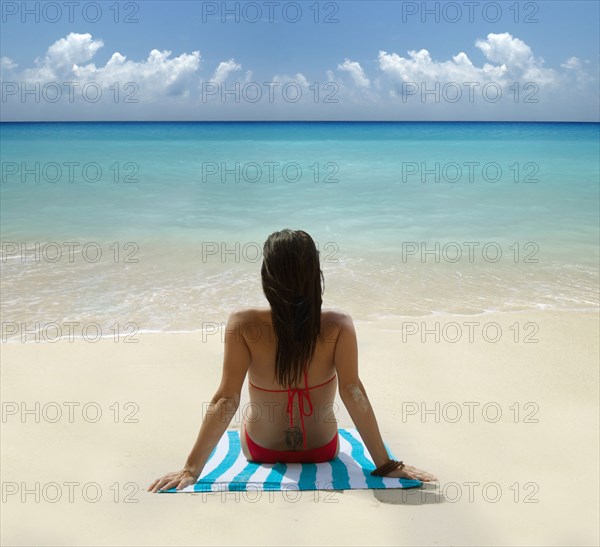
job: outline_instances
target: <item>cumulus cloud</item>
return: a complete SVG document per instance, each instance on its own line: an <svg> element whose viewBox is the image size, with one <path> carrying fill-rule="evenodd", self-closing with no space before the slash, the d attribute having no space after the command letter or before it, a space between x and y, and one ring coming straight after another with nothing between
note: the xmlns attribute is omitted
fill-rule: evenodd
<svg viewBox="0 0 600 547"><path fill-rule="evenodd" d="M226 81L228 77L232 72L239 71L243 68L241 65L236 63L233 58L227 61L221 62L218 66L213 75L211 81L221 84Z"/></svg>
<svg viewBox="0 0 600 547"><path fill-rule="evenodd" d="M329 119L335 102L345 109L349 119L373 114L370 118L409 115L425 119L432 113L430 104L424 104L421 115L416 108L400 111L392 97L398 97L399 84L413 82L433 89L435 83L479 84L496 83L506 90L516 82L523 84L534 82L545 91L543 107L554 120L557 109L571 108L581 118L597 112L597 76L590 68L590 61L568 56L560 66L549 68L542 57L537 57L525 41L506 33L492 33L474 41L472 46L483 53L484 61L474 63L465 50L441 60L433 59L428 49L410 50L404 56L394 52L379 51L376 68L373 74L367 74L360 63L347 57L332 70L326 70L327 88L319 77L308 77L306 72L273 75L270 81L278 85L263 92L268 110L264 110L265 118L274 117L286 118L300 111L310 119L317 119L320 111L325 119ZM152 49L144 60L132 60L119 51L112 52L106 63L97 65L93 61L106 44L88 33L71 33L55 41L27 68L22 69L9 57L0 57L3 82L21 83L74 82L81 86L93 82L107 89L120 83L124 94L130 92L124 85L132 82L140 88L135 94L141 104L160 102L187 117L190 107L203 99L201 82L210 80L222 84L228 80L268 82L269 76L255 74L232 58L217 63L203 75L201 71L201 56L199 50L173 56L172 51ZM31 105L25 103L20 114L17 94L11 94L15 99L11 113L29 120ZM134 117L139 112L149 112L151 118L155 117L156 107L145 109L128 108ZM87 108L80 111L71 109L74 118L80 112L90 116L102 111ZM521 110L525 118L538 108L528 104ZM514 96L506 92L506 111L517 108L509 99ZM295 102L302 102L309 106L304 110L290 110ZM441 104L437 112L450 111L452 106ZM462 113L453 109L451 119L458 119ZM465 115L473 117L479 111L470 108ZM250 105L252 116L258 116L257 106ZM494 117L498 111L487 110L486 117ZM270 106L272 93L276 99L276 108ZM160 111L166 118L170 111L166 108ZM241 114L245 106L235 104ZM47 103L39 110L52 109ZM321 81L318 89L313 85Z"/></svg>
<svg viewBox="0 0 600 547"><path fill-rule="evenodd" d="M360 88L368 88L370 85L370 80L366 76L363 69L359 63L355 61L352 61L346 58L342 64L338 64L337 68L341 71L348 72L352 78L355 84Z"/></svg>
<svg viewBox="0 0 600 547"><path fill-rule="evenodd" d="M123 85L130 82L137 84L144 99L153 100L162 95L187 95L192 86L192 77L196 75L200 67L201 56L199 50L172 57L172 52L153 49L145 60L138 61L128 60L126 56L118 52L113 53L104 66L97 66L92 61L97 52L105 46L101 39L94 39L91 34L70 33L65 37L58 40L49 47L43 57L39 57L34 61L35 66L24 70L16 76L28 83L38 82L42 85L47 82L75 82L81 86L92 82L106 89L116 83ZM2 58L2 69L12 69L17 66L8 58Z"/></svg>
<svg viewBox="0 0 600 547"><path fill-rule="evenodd" d="M480 39L475 42L475 46L481 50L487 59L493 62L512 67L525 67L536 63L531 48L521 40L513 37L510 33L501 33L499 34L489 33L485 41Z"/></svg>
<svg viewBox="0 0 600 547"><path fill-rule="evenodd" d="M281 85L292 83L296 83L305 88L306 88L310 85L306 77L301 73L296 73L296 76L289 76L285 74L283 75L273 75L272 82L278 83Z"/></svg>
<svg viewBox="0 0 600 547"><path fill-rule="evenodd" d="M582 64L581 60L576 57L572 56L563 63L560 66L566 69L580 69L582 68Z"/></svg>
<svg viewBox="0 0 600 547"><path fill-rule="evenodd" d="M589 60L584 61L574 56L572 56L560 65L564 69L565 75L568 79L575 82L577 86L581 88L589 84L592 80L590 74L585 70L585 66L590 64Z"/></svg>
<svg viewBox="0 0 600 547"><path fill-rule="evenodd" d="M98 50L104 46L103 40L94 40L89 33L84 34L70 33L64 38L58 40L48 48L46 55L42 60L38 59L38 63L58 69L68 69L77 64L86 62L92 59Z"/></svg>
<svg viewBox="0 0 600 547"><path fill-rule="evenodd" d="M24 70L22 75L26 81L40 82L55 81L60 78L70 75L78 63L84 63L90 61L99 49L104 46L103 40L94 40L89 33L82 34L74 33L70 33L65 37L58 40L51 45L47 50L45 56L36 58L34 63L36 67Z"/></svg>
<svg viewBox="0 0 600 547"><path fill-rule="evenodd" d="M510 85L513 81L534 82L541 86L556 85L561 78L556 70L544 67L543 59L535 57L530 47L521 40L507 33L494 34L490 33L485 40L480 39L475 42L475 46L481 51L488 61L481 66L475 66L466 53L462 52L445 61L433 60L428 50L424 49L418 51L410 50L406 58L395 53L379 52L379 69L392 78L404 82L475 82L483 85L490 82L495 82L502 86Z"/></svg>
<svg viewBox="0 0 600 547"><path fill-rule="evenodd" d="M380 50L378 58L379 68L386 74L403 82L454 81L488 81L502 78L508 70L505 66L494 66L486 63L481 67L475 67L464 51L446 61L434 61L428 50L422 49L420 51L410 50L406 58L394 53L388 53Z"/></svg>
<svg viewBox="0 0 600 547"><path fill-rule="evenodd" d="M109 86L117 82L121 83L134 82L147 91L151 90L153 94L164 92L183 92L184 85L190 77L198 70L200 63L200 54L197 50L189 54L185 53L177 57L171 58L171 51L161 51L154 49L149 54L146 60L137 62L129 60L119 52L115 52L103 67L97 67L93 64L73 67L73 73L79 82L93 81L103 85Z"/></svg>
<svg viewBox="0 0 600 547"><path fill-rule="evenodd" d="M427 49L409 50L406 55L380 50L377 59L377 72L368 76L359 63L347 58L337 66L337 71L327 70L328 79L340 85L340 94L348 104L393 105L396 98L402 97L403 102L413 94L420 95L413 104L422 103L423 109L452 110L454 118L461 116L461 110L451 106L452 102L477 102L489 105L486 116L493 116L492 107L496 112L522 109L522 113L532 112L539 108L539 93L544 92L545 107L555 120L555 109L551 104L564 106L566 97L571 105L578 104L574 93L585 93L587 102L596 93L591 85L597 81L589 69L590 62L574 57L569 58L559 66L549 68L542 57L536 56L528 44L507 32L499 33L489 33L486 37L475 40L473 44L484 56L484 62L474 62L464 50L443 59L434 59ZM434 93L446 92L445 84L452 84L447 101L436 100ZM482 115L483 109L469 107L465 113L471 116L475 113ZM350 74L350 82L338 77L340 71ZM497 97L504 98L502 105L490 99ZM494 85L493 89L486 89L486 84ZM430 93L429 98L422 98L425 93ZM414 107L410 113L416 115Z"/></svg>
<svg viewBox="0 0 600 547"><path fill-rule="evenodd" d="M293 102L312 96L313 91L309 90L310 83L306 77L301 73L296 73L293 77L286 74L280 75L274 75L271 80L271 83L277 84L270 93L272 93L276 99L283 97L285 100Z"/></svg>
<svg viewBox="0 0 600 547"><path fill-rule="evenodd" d="M0 60L0 69L5 70L12 70L18 66L17 64L12 61L9 57L1 57Z"/></svg>

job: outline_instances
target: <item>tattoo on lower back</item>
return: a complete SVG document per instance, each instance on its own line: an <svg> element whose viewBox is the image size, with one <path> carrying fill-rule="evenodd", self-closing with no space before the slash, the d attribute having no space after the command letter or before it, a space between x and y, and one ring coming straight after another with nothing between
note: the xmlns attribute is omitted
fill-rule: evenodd
<svg viewBox="0 0 600 547"><path fill-rule="evenodd" d="M303 443L303 438L302 433L300 428L296 426L289 428L285 430L285 438L286 446L291 450L297 450Z"/></svg>

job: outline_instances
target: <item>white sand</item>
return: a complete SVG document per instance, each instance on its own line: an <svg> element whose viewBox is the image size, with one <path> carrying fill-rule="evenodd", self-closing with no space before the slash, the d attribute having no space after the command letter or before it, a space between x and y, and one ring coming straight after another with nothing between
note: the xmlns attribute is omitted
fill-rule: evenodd
<svg viewBox="0 0 600 547"><path fill-rule="evenodd" d="M399 324L357 324L361 377L373 404L384 438L401 460L436 473L440 484L416 492L387 491L303 492L296 501L279 493L266 493L253 501L241 494L149 494L144 489L155 477L181 468L201 424L203 403L210 400L220 380L223 344L217 335L203 343L201 335L142 335L138 344L69 342L50 344L5 344L2 348L2 471L3 495L1 545L315 545L599 545L598 320L597 314L544 312L439 318L442 324L453 321L462 326L463 340L453 344L430 336L424 344L417 335L403 343ZM509 326L518 323L521 338L527 321L538 324L537 343L515 343ZM493 322L502 325L502 338L496 343L483 341L480 325ZM96 424L82 418L82 406L95 402L104 413ZM34 415L9 414L22 401L32 410L40 402L40 422ZM433 410L438 402L441 415L406 414L424 403ZM138 404L137 423L122 423L133 407L123 406L129 402ZM352 425L338 398L340 427ZM467 321L477 322L474 342L469 344ZM84 499L82 485L96 482L101 489L100 500L93 502L98 490L89 485ZM72 424L65 403L77 403ZM52 402L63 408L62 418L54 424L55 407ZM34 491L38 482L39 502L33 492L21 498L23 487ZM61 486L62 498L51 504L58 491L50 482ZM112 406L116 401L120 410L117 424ZM457 406L463 409L462 418L454 423ZM500 420L493 424L497 407L503 412ZM244 386L241 408L249 400ZM446 339L455 336L456 330L446 329ZM70 503L68 482L75 482ZM90 405L88 417L93 420L95 405ZM473 403L472 422L466 403Z"/></svg>

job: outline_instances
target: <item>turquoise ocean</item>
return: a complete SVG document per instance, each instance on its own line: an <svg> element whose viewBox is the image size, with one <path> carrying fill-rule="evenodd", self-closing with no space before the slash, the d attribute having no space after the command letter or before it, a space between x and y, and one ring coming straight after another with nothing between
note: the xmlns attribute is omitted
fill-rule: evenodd
<svg viewBox="0 0 600 547"><path fill-rule="evenodd" d="M445 314L475 315L493 311L598 310L599 254L600 124L591 123L235 123L0 123L2 178L0 185L2 296L2 323L96 322L107 332L115 324L135 323L141 332L196 331L213 322L222 323L234 308L267 305L260 286L261 248L268 234L286 227L307 230L319 246L325 280L324 307L346 309L358 322Z"/></svg>

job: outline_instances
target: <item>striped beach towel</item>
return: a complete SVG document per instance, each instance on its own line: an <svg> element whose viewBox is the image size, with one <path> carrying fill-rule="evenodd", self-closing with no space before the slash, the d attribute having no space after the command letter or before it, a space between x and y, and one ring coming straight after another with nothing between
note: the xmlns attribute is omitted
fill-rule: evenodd
<svg viewBox="0 0 600 547"><path fill-rule="evenodd" d="M172 489L165 491L167 493L245 491L323 490L372 489L403 489L421 487L423 482L416 480L370 476L375 466L356 428L339 428L340 450L337 458L328 462L316 463L261 464L247 461L241 449L239 430L227 430L211 454L197 482L179 491ZM396 458L386 444L386 448L391 458Z"/></svg>

